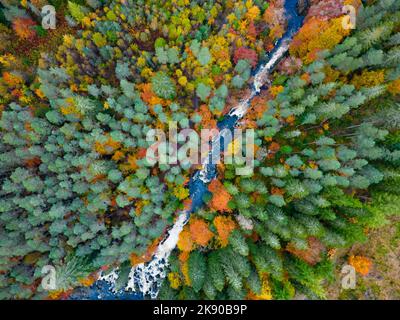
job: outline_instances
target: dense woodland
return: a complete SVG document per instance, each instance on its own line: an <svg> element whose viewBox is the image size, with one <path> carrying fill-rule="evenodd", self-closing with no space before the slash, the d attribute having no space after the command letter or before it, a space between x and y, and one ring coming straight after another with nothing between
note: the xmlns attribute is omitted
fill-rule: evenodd
<svg viewBox="0 0 400 320"><path fill-rule="evenodd" d="M100 271L117 266L127 268L149 260L179 211L191 207L188 182L196 167L184 165L150 165L145 158L147 147L146 134L152 127L168 131L170 121L177 121L179 129L216 128L218 122L240 100L252 81L252 73L264 60L287 28L283 0L162 0L31 0L0 0L0 299L67 298L75 287L92 285ZM301 293L312 299L326 298L325 286L332 278L336 266L332 256L336 250L367 241L370 231L388 223L388 217L400 213L400 1L312 0L304 24L293 40L288 53L271 76L271 84L255 98L240 127L255 129L255 168L253 176L237 176L234 165L218 165L218 177L209 184L204 207L192 214L180 237L159 295L163 299L291 299ZM58 290L48 293L40 287L42 266L56 265ZM40 11L45 4L54 5L57 13L57 29L42 29ZM342 7L347 4L357 8L356 29L344 29ZM351 256L350 262L360 274L368 273L368 259Z"/></svg>

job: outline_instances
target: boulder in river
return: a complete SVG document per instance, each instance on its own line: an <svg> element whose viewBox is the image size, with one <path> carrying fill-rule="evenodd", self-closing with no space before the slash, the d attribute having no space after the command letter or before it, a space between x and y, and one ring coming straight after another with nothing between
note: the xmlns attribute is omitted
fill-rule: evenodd
<svg viewBox="0 0 400 320"><path fill-rule="evenodd" d="M306 13L309 7L309 0L298 0L297 9L299 14L304 16Z"/></svg>

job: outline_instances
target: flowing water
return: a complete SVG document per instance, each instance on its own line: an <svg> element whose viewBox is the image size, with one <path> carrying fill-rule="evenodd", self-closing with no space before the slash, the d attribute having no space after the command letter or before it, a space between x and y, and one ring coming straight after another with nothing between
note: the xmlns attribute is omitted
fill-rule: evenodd
<svg viewBox="0 0 400 320"><path fill-rule="evenodd" d="M167 235L157 248L155 254L150 262L139 264L131 269L126 287L120 291L115 289L116 282L119 276L118 268L107 274L101 276L91 288L78 289L69 299L141 299L145 297L156 298L163 278L166 276L166 270L168 266L168 258L177 245L180 232L188 221L191 213L203 206L203 197L208 191L208 185L216 176L216 162L212 161L221 152L219 144L212 143L210 154L203 163L202 169L198 171L193 175L189 184L189 188L192 205L190 210L179 212L174 226L169 230ZM269 54L267 60L258 67L254 74L254 79L251 88L251 92L238 103L218 124L219 134L213 141L224 139L224 145L229 142L223 132L227 130L232 131L247 112L252 100L263 88L269 85L269 76L278 63L287 52L293 35L299 30L303 23L304 17L298 11L298 0L285 0L285 13L287 20L287 29L284 35L276 43L274 48Z"/></svg>

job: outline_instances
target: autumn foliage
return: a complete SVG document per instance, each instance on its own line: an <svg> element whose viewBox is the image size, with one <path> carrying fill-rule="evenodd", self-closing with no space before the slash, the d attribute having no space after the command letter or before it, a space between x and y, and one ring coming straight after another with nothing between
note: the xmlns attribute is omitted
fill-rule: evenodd
<svg viewBox="0 0 400 320"><path fill-rule="evenodd" d="M223 247L227 245L229 241L229 237L231 233L237 226L236 224L230 216L224 216L220 215L215 218L213 222L215 227L216 227L218 235L218 238L220 242Z"/></svg>
<svg viewBox="0 0 400 320"><path fill-rule="evenodd" d="M177 245L180 250L186 252L190 252L193 248L193 240L191 234L191 233L186 227L179 235L179 239Z"/></svg>
<svg viewBox="0 0 400 320"><path fill-rule="evenodd" d="M261 293L257 295L252 292L250 292L247 298L250 300L271 300L272 298L272 293L271 288L269 284L269 277L267 273L262 273L260 274L261 286Z"/></svg>
<svg viewBox="0 0 400 320"><path fill-rule="evenodd" d="M322 256L322 252L323 252L325 248L321 242L317 239L311 236L308 240L308 248L304 250L297 249L294 245L290 243L286 248L287 251L293 254L306 262L311 265L314 265L320 261Z"/></svg>
<svg viewBox="0 0 400 320"><path fill-rule="evenodd" d="M400 94L400 79L398 79L392 82L388 85L388 90L391 94L395 95Z"/></svg>
<svg viewBox="0 0 400 320"><path fill-rule="evenodd" d="M13 22L13 28L17 35L22 39L26 40L28 39L32 39L36 34L35 30L33 28L36 24L33 20L29 18L19 17L20 18L16 18Z"/></svg>
<svg viewBox="0 0 400 320"><path fill-rule="evenodd" d="M23 82L23 79L19 76L13 73L9 72L3 72L2 74L2 78L5 83L11 87L15 87L19 85Z"/></svg>
<svg viewBox="0 0 400 320"><path fill-rule="evenodd" d="M218 211L223 212L225 211L230 212L231 210L228 206L229 201L231 200L231 196L226 190L222 183L219 180L215 179L209 185L208 189L212 194L212 198L209 205L211 209Z"/></svg>
<svg viewBox="0 0 400 320"><path fill-rule="evenodd" d="M189 228L192 238L195 243L202 246L206 246L213 236L213 234L209 229L208 225L204 220L196 218L194 218L190 220Z"/></svg>
<svg viewBox="0 0 400 320"><path fill-rule="evenodd" d="M272 0L269 4L268 8L265 11L263 15L263 20L268 24L270 31L268 36L272 39L276 39L282 36L285 30L284 28L286 23L284 15L284 7L283 9L284 2L280 0Z"/></svg>
<svg viewBox="0 0 400 320"><path fill-rule="evenodd" d="M349 34L350 31L343 28L342 25L342 17L332 19L328 21L315 17L311 17L303 26L293 40L290 49L290 54L295 57L301 58L305 64L313 62L317 57L318 52L325 49L331 49L336 45L341 42L344 37ZM318 29L318 32L314 31Z"/></svg>
<svg viewBox="0 0 400 320"><path fill-rule="evenodd" d="M372 262L369 258L362 256L357 256L351 255L349 258L349 264L354 267L357 272L364 276L368 275L372 266Z"/></svg>
<svg viewBox="0 0 400 320"><path fill-rule="evenodd" d="M364 70L361 74L357 75L354 76L351 82L358 90L362 87L372 87L377 86L381 84L385 81L385 74L384 70L380 70L372 71Z"/></svg>
<svg viewBox="0 0 400 320"><path fill-rule="evenodd" d="M119 149L121 145L121 143L117 141L114 141L111 137L107 137L109 138L103 143L102 143L98 141L95 142L95 149L98 153L103 155L107 154L111 154L115 152L115 150Z"/></svg>
<svg viewBox="0 0 400 320"><path fill-rule="evenodd" d="M237 49L234 54L234 61L236 64L239 60L246 59L250 62L251 66L254 67L257 65L258 59L257 53L253 50L245 47L241 47Z"/></svg>

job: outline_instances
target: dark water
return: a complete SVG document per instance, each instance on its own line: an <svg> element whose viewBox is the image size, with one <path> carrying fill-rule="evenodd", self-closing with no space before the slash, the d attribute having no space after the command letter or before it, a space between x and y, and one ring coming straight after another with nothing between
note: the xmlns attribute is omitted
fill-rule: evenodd
<svg viewBox="0 0 400 320"><path fill-rule="evenodd" d="M68 300L143 300L143 295L139 293L130 291L123 291L113 292L111 287L109 283L103 280L99 280L94 283L91 287L87 287L78 288L69 296Z"/></svg>
<svg viewBox="0 0 400 320"><path fill-rule="evenodd" d="M94 283L91 287L85 288L77 288L74 293L70 295L69 299L74 300L143 300L143 295L135 292L127 291L112 292L110 284L102 279ZM254 76L262 67L279 49L283 44L288 42L299 29L302 25L305 17L299 14L297 8L299 0L286 0L284 5L287 19L287 29L284 35L277 41L273 50L268 55L265 61L261 61L259 66L253 73ZM208 194L208 182L216 177L217 171L215 164L209 163L206 168L206 176L200 179L200 172L196 172L190 179L189 186L190 196L192 200L192 205L191 212L194 212L204 205L204 196ZM226 129L232 132L236 126L239 119L236 115L227 114L218 124L218 130ZM221 149L227 141L220 141ZM252 91L256 90L253 86ZM279 62L278 60L275 65Z"/></svg>

